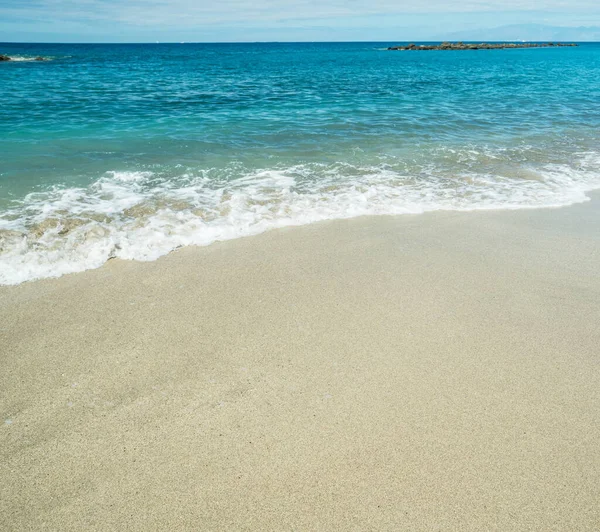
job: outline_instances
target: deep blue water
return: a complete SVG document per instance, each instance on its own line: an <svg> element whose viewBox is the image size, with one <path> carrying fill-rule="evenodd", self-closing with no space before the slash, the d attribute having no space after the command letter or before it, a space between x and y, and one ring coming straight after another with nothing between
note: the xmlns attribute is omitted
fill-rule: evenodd
<svg viewBox="0 0 600 532"><path fill-rule="evenodd" d="M257 233L273 227L370 214L401 214L443 209L531 208L566 205L585 200L587 191L600 187L600 44L584 43L576 48L406 52L384 50L390 43L313 43L309 44L217 44L83 45L0 44L0 52L19 60L0 64L0 285L97 267L113 256L149 261L181 245L200 244ZM50 59L43 62L28 61L37 55Z"/></svg>

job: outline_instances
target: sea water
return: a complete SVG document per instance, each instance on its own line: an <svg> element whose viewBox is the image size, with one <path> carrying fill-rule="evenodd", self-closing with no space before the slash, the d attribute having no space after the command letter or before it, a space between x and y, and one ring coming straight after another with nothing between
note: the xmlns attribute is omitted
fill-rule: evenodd
<svg viewBox="0 0 600 532"><path fill-rule="evenodd" d="M575 48L403 52L384 49L391 43L78 45L0 44L0 52L18 60L0 63L0 284L13 284L99 267L112 257L151 261L180 246L197 245L259 233L272 228L367 215L398 215L439 210L525 209L563 206L588 200L586 193L600 186L600 44L584 43ZM40 55L48 61L32 61Z"/></svg>

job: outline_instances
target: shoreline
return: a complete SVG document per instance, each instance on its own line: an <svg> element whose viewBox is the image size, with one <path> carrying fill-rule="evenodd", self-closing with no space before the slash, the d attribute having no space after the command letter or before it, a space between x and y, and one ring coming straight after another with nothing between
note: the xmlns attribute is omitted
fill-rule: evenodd
<svg viewBox="0 0 600 532"><path fill-rule="evenodd" d="M510 204L496 207L487 205L479 207L453 208L431 208L427 206L413 210L400 208L397 212L370 212L354 213L348 217L339 212L333 217L324 217L319 213L297 218L265 219L241 226L206 225L199 233L186 234L186 228L195 221L188 219L186 223L180 223L173 230L167 226L164 233L174 240L170 242L158 240L158 246L144 239L145 234L127 234L122 242L118 242L120 232L127 231L122 227L116 229L116 234L104 234L104 240L98 238L84 254L77 246L68 248L66 240L62 242L63 248L53 260L45 256L48 240L41 246L36 246L36 238L43 238L54 230L54 237L86 241L86 233L104 232L107 228L99 228L94 218L91 227L77 218L51 218L41 222L30 230L36 236L30 240L27 251L14 254L10 248L21 244L25 234L13 229L0 230L0 239L5 238L5 251L0 257L0 265L4 259L4 271L0 271L0 287L18 286L24 283L36 282L84 272L100 268L112 260L120 260L140 262L152 262L187 247L204 247L238 239L258 236L268 232L303 227L315 224L325 224L367 218L406 216L440 216L464 213L507 212L566 208L589 202L596 195L600 196L597 187L587 187L573 191L568 203L562 204L532 205ZM23 259L28 256L35 256L34 262L27 262ZM84 231L73 238L74 234L83 227ZM22 272L27 272L23 278Z"/></svg>
<svg viewBox="0 0 600 532"><path fill-rule="evenodd" d="M600 463L596 443L600 437L600 373L598 366L600 307L600 193L589 193L592 201L562 208L363 217L278 229L205 247L185 247L149 263L111 260L99 269L0 288L0 340L3 370L0 379L0 517L7 528L96 529L341 529L593 530L600 519Z"/></svg>

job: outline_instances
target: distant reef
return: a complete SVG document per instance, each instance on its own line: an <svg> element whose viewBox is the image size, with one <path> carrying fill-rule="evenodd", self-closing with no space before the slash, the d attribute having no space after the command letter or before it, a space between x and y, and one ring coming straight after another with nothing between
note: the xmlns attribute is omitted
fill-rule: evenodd
<svg viewBox="0 0 600 532"><path fill-rule="evenodd" d="M551 42L545 43L484 43L476 44L460 42L453 43L449 42L444 42L438 45L420 45L410 44L406 46L396 46L388 47L387 50L412 51L437 50L483 50L504 49L527 48L569 47L575 47L579 45L572 43L555 43Z"/></svg>

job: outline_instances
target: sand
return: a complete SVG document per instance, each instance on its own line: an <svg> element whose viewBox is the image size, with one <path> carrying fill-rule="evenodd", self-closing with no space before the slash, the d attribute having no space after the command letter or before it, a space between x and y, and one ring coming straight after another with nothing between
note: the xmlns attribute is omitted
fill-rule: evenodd
<svg viewBox="0 0 600 532"><path fill-rule="evenodd" d="M510 212L440 213L412 216L363 218L281 230L202 248L185 248L150 264L113 260L98 270L0 289L0 529L4 530L567 530L599 530L600 519L600 199L570 208Z"/></svg>

